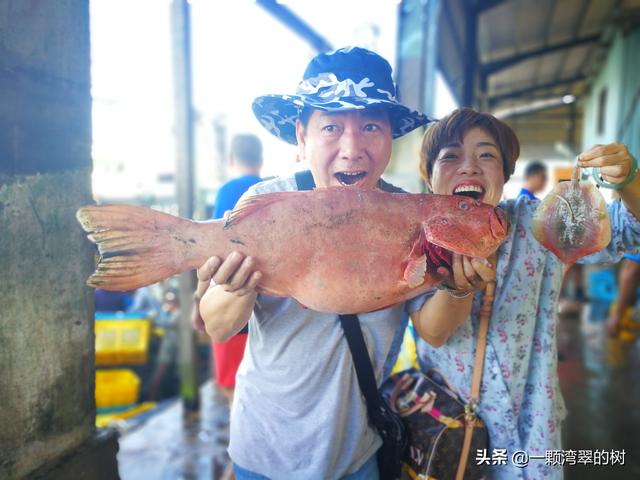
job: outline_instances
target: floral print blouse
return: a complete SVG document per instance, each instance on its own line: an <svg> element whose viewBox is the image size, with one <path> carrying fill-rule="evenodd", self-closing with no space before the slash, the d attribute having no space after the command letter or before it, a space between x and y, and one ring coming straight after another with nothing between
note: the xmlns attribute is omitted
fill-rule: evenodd
<svg viewBox="0 0 640 480"><path fill-rule="evenodd" d="M531 230L532 218L539 201L520 197L500 203L510 219L510 236L498 249L496 292L489 329L478 413L487 425L490 439L488 458L499 449L506 449L506 462L490 466L490 477L497 479L562 479L562 467L546 460L547 451L561 450L561 422L567 413L560 391L557 371L556 314L563 273L563 264L534 238ZM418 353L422 369L436 368L457 390L466 401L469 397L474 361L481 292L476 292L471 315L454 333L445 345L435 348L418 338ZM617 200L608 206L612 229L612 240L605 249L582 259L580 263L611 263L619 261L625 252L634 252L640 250L640 222ZM512 457L515 451L525 451L530 459L526 468L513 464ZM469 461L478 461L478 452L471 452Z"/></svg>

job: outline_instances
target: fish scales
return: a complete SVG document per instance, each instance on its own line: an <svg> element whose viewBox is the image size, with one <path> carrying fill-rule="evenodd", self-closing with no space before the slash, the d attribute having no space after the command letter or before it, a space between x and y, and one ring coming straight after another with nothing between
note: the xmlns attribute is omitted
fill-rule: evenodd
<svg viewBox="0 0 640 480"><path fill-rule="evenodd" d="M252 197L236 208L226 220L194 222L140 207L122 205L85 207L78 211L78 220L98 245L102 258L96 272L89 280L88 284L114 290L128 290L159 281L173 274L197 268L213 254L223 258L235 250L255 258L256 268L264 274L257 288L259 292L277 296L290 296L313 310L340 313L368 312L389 306L415 296L434 286L440 279L433 270L426 270L425 254L430 243L445 249L471 256L486 257L492 253L507 236L507 222L503 211L468 198L436 195L401 194L347 187L334 187L301 192L279 192Z"/></svg>

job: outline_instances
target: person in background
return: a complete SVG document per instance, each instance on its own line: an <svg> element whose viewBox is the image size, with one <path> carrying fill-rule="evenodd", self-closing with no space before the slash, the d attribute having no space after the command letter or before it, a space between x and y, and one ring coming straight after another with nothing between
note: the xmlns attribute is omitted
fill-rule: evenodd
<svg viewBox="0 0 640 480"><path fill-rule="evenodd" d="M131 296L129 292L111 291L105 290L101 288L96 288L94 292L95 310L97 312L125 312L131 303Z"/></svg>
<svg viewBox="0 0 640 480"><path fill-rule="evenodd" d="M640 285L640 254L626 254L621 263L618 278L618 293L615 301L611 308L611 312L607 321L607 330L610 336L614 337L619 334L625 312L629 307L633 307L637 299L637 290Z"/></svg>
<svg viewBox="0 0 640 480"><path fill-rule="evenodd" d="M534 160L527 164L524 173L524 184L518 196L525 196L533 200L539 199L534 195L545 189L548 179L548 174L546 165L538 160Z"/></svg>
<svg viewBox="0 0 640 480"><path fill-rule="evenodd" d="M254 134L236 134L231 141L229 157L229 166L235 177L223 185L219 190L215 201L213 215L214 219L222 218L226 212L232 210L241 196L253 185L261 181L260 173L263 163L262 145L260 139ZM212 342L213 353L212 357L215 382L231 405L234 392L236 374L244 353L247 337L247 328L231 337L225 342ZM193 324L198 329L204 332L204 324L196 307L193 314Z"/></svg>
<svg viewBox="0 0 640 480"><path fill-rule="evenodd" d="M132 301L131 305L127 308L127 313L134 313L142 315L154 320L157 318L161 310L161 304L154 292L155 285L150 285L144 287L138 288L133 295Z"/></svg>
<svg viewBox="0 0 640 480"><path fill-rule="evenodd" d="M153 401L157 401L162 392L168 373L177 363L178 339L178 329L180 317L179 300L178 296L175 291L170 290L165 293L158 320L164 330L159 349L155 368L149 386L149 400Z"/></svg>

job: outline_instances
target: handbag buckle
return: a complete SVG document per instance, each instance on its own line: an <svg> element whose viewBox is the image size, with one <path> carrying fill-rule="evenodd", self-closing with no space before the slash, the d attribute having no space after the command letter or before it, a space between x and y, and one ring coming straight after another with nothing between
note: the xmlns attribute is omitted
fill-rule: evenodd
<svg viewBox="0 0 640 480"><path fill-rule="evenodd" d="M475 411L477 407L478 402L476 399L472 399L464 405L464 411L465 421L468 422L473 422L476 420L477 416Z"/></svg>

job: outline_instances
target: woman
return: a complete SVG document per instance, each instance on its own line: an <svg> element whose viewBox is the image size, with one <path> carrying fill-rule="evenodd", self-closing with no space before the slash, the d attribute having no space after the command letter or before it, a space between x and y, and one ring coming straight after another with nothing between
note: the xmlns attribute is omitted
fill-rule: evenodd
<svg viewBox="0 0 640 480"><path fill-rule="evenodd" d="M519 143L512 129L493 116L468 109L460 109L430 126L424 136L421 154L421 172L432 193L470 196L486 203L501 206L509 217L510 235L494 256L484 264L454 255L451 275L448 281L449 289L432 291L423 309L411 315L416 329L424 341L417 343L422 368L437 368L465 399L469 399L479 308L486 282L496 279L496 292L490 323L478 413L488 426L490 441L489 457L493 449L506 449L506 465L491 466L491 478L562 478L562 466L547 464L545 457L547 451L561 449L560 424L565 415L565 407L560 393L557 373L556 314L564 264L534 239L531 228L533 214L539 202L525 197L500 202L504 185L513 171L519 152ZM640 242L640 177L636 177L619 191L622 201L608 205L612 229L612 241L604 250L580 260L585 263L617 262L626 251L638 251ZM632 158L624 145L612 144L592 148L579 155L579 167L600 167L600 173L607 182L619 184L637 172ZM533 457L524 469L513 464L513 453L523 451Z"/></svg>

